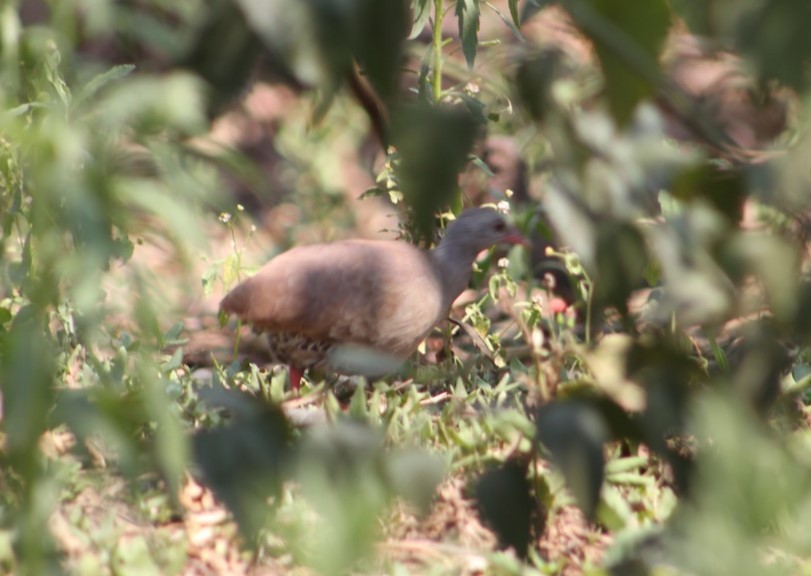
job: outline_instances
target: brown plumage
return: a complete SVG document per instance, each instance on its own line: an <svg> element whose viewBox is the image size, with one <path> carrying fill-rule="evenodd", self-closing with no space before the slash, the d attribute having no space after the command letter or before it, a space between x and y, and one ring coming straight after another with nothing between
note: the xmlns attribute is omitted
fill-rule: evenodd
<svg viewBox="0 0 811 576"><path fill-rule="evenodd" d="M424 251L404 242L352 240L294 248L272 259L253 276L236 286L220 303L221 311L236 315L268 335L271 351L277 361L289 365L292 389L297 390L303 370L311 368L337 369L329 363L335 345L354 345L373 350L389 357L405 359L446 315L453 301L468 285L472 265L478 253L497 243L523 243L523 238L500 214L490 208L476 208L464 212L448 227L445 237L435 250Z"/></svg>

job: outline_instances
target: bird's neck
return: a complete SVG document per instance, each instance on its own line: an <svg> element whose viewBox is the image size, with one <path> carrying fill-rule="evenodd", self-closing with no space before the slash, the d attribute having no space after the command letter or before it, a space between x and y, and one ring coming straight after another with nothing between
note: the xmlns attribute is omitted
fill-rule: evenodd
<svg viewBox="0 0 811 576"><path fill-rule="evenodd" d="M438 267L443 286L443 290L445 298L444 306L448 309L453 302L468 286L471 274L471 268L478 253L472 251L469 247L453 241L453 238L446 237L431 253Z"/></svg>

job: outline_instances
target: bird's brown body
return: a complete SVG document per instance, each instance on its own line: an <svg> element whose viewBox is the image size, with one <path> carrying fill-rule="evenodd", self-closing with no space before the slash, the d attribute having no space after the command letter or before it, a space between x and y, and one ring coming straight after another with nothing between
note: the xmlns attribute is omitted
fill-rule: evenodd
<svg viewBox="0 0 811 576"><path fill-rule="evenodd" d="M426 252L404 242L353 240L294 248L272 259L255 275L236 286L221 302L221 311L238 316L259 331L267 333L271 351L277 361L291 366L291 384L297 389L302 370L312 368L335 368L329 365L330 352L335 345L354 345L382 353L389 357L406 358L445 316L453 301L467 285L473 260L479 251L499 241L518 242L523 239L494 210L476 209L463 214L478 213L467 217L469 230L456 225L459 230L454 239L453 226L439 248ZM475 229L476 220L498 229L493 231Z"/></svg>

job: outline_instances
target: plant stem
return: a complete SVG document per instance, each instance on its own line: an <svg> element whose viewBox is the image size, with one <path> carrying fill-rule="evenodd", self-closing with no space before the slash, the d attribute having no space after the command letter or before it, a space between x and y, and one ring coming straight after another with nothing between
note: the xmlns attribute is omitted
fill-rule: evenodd
<svg viewBox="0 0 811 576"><path fill-rule="evenodd" d="M435 12L433 30L433 49L434 63L432 81L434 102L439 103L442 93L442 48L443 44L442 39L442 24L444 16L443 5L443 0L434 0L434 8Z"/></svg>

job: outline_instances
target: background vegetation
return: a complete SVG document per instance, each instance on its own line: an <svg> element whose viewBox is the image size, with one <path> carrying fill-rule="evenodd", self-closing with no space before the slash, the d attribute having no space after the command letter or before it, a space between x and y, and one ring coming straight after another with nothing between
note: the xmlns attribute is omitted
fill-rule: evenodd
<svg viewBox="0 0 811 576"><path fill-rule="evenodd" d="M23 0L0 3L0 430L0 566L3 572L33 574L307 573L700 574L798 574L811 572L811 435L808 422L811 291L807 280L808 188L809 7L801 1L480 0L206 1ZM507 203L536 248L482 259L474 293L455 312L457 319L397 376L333 396L325 382L311 381L302 400L285 397L283 372L260 370L244 356L192 345L196 334L215 329L215 299L262 261L291 244L389 230L427 245L435 236L436 215L485 201ZM493 155L493 143L506 136L520 175L509 181ZM698 89L689 80L714 65L722 71ZM403 224L369 217L370 206L401 215ZM270 89L262 121L250 98Z"/></svg>

